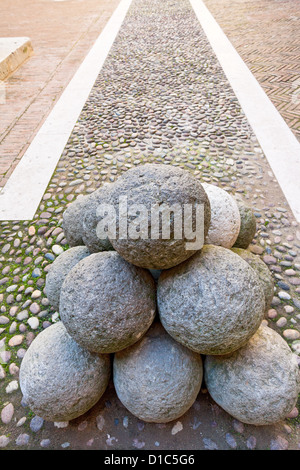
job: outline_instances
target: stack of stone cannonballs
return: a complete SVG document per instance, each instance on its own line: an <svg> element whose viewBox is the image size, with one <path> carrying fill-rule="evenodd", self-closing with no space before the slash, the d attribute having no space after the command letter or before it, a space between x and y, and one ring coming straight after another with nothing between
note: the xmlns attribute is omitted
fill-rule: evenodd
<svg viewBox="0 0 300 470"><path fill-rule="evenodd" d="M80 197L67 208L63 216L64 232L71 247L55 260L47 276L45 291L52 306L59 311L61 320L40 333L30 346L21 364L20 385L26 402L37 415L51 421L68 421L85 413L99 400L108 385L113 357L113 381L119 399L132 414L148 422L165 423L178 418L192 406L199 392L203 379L212 398L231 415L243 422L257 425L270 424L283 419L295 406L299 390L300 380L296 358L285 341L273 330L262 324L265 312L269 307L274 291L273 280L265 264L247 249L256 232L255 218L251 209L217 186L202 184L187 171L167 165L149 164L130 169L114 183L103 187L88 196ZM188 250L185 238L175 238L172 218L169 238L121 237L119 228L124 221L116 217L117 237L98 237L97 226L101 219L96 208L101 204L111 204L117 211L120 198L126 196L128 206L142 204L149 210L157 204L203 205L205 245L199 250ZM142 221L151 232L151 217Z"/></svg>

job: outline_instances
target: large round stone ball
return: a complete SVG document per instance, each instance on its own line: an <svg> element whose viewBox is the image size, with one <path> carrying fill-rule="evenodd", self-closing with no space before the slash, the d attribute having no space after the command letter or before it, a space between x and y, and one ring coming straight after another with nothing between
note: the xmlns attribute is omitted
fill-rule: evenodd
<svg viewBox="0 0 300 470"><path fill-rule="evenodd" d="M218 187L211 184L203 183L204 190L206 192L210 202L211 212L211 221L206 242L207 244L218 245L227 248L231 248L234 244L238 236L240 229L240 213L236 201L231 195L221 188Z"/></svg>
<svg viewBox="0 0 300 470"><path fill-rule="evenodd" d="M63 228L65 236L70 246L75 246L84 245L82 237L82 215L85 209L86 204L89 196L79 196L76 200L69 205L63 214Z"/></svg>
<svg viewBox="0 0 300 470"><path fill-rule="evenodd" d="M85 413L101 398L108 384L110 373L110 360L109 355L99 355L90 353L77 344L70 336L62 323L58 322L40 333L31 344L22 361L20 371L20 386L25 401L34 413L46 420L53 421L69 421Z"/></svg>
<svg viewBox="0 0 300 470"><path fill-rule="evenodd" d="M240 257L231 251L222 247L210 245L205 245L202 250L184 263L167 271L163 271L158 280L158 290L157 294L159 314L163 325L169 334L175 339L187 347L199 353L216 355L230 353L245 344L257 330L264 316L265 299L261 284L254 270Z"/></svg>
<svg viewBox="0 0 300 470"><path fill-rule="evenodd" d="M255 425L263 425L272 424L284 419L295 406L300 388L299 370L296 357L281 336L266 326L261 326L257 332L244 347L228 356L207 356L205 362L205 379L208 390L213 399L225 410L231 415L242 422Z"/></svg>
<svg viewBox="0 0 300 470"><path fill-rule="evenodd" d="M261 282L262 287L264 292L265 300L265 308L266 312L270 307L274 294L274 283L273 278L270 271L265 263L261 260L259 256L254 254L247 250L239 248L232 248L231 250L243 258L254 270L258 276Z"/></svg>
<svg viewBox="0 0 300 470"><path fill-rule="evenodd" d="M113 250L113 248L107 236L103 237L99 236L97 229L99 223L106 215L106 213L103 206L110 203L110 196L111 184L107 184L95 191L89 195L83 212L82 213L82 238L84 243L88 248L91 253ZM103 208L103 216L98 212L101 205Z"/></svg>
<svg viewBox="0 0 300 470"><path fill-rule="evenodd" d="M115 389L120 400L129 411L140 419L148 422L165 423L178 418L186 412L193 404L201 387L203 373L201 356L189 350L173 340L165 331L160 324L156 323L148 332L142 340L129 348L116 354L114 360L113 372Z"/></svg>
<svg viewBox="0 0 300 470"><path fill-rule="evenodd" d="M61 288L65 278L71 269L81 260L86 257L90 255L89 250L84 246L77 246L69 249L60 254L52 264L48 273L46 277L45 290L48 299L51 305L57 310L59 309L59 303Z"/></svg>
<svg viewBox="0 0 300 470"><path fill-rule="evenodd" d="M155 298L155 282L151 275L148 271L127 263L117 252L104 252L93 254L79 262L68 274L63 284L60 299L60 316L70 335L81 345L92 352L105 353L112 353L123 349L138 341L151 325L155 316L156 305Z"/></svg>
<svg viewBox="0 0 300 470"><path fill-rule="evenodd" d="M236 198L237 205L239 210L241 222L240 226L240 230L237 238L234 244L234 247L246 249L250 244L254 237L256 232L256 219L252 209L241 200Z"/></svg>
<svg viewBox="0 0 300 470"><path fill-rule="evenodd" d="M111 200L115 208L117 216L117 229L115 238L109 237L114 248L126 260L138 266L150 269L167 269L180 263L189 258L202 247L201 239L207 234L210 218L210 207L208 198L200 182L188 172L179 168L160 164L147 164L129 170L119 178L113 186L111 193ZM161 225L157 220L155 214L156 209L163 212L163 219ZM123 234L124 222L127 223L128 233ZM203 209L203 213L196 214L196 207ZM125 201L126 197L127 217L120 214L125 214ZM172 211L173 207L176 211L176 217ZM192 234L188 233L188 228L191 229ZM198 220L198 228L196 224Z"/></svg>

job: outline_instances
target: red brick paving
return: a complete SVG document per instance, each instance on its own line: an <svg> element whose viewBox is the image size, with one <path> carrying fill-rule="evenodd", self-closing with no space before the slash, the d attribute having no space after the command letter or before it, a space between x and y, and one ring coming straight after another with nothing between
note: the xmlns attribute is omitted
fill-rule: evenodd
<svg viewBox="0 0 300 470"><path fill-rule="evenodd" d="M65 1L41 0L13 0L2 0L1 5L0 26L1 36L27 36L31 38L35 54L30 58L10 77L5 82L5 103L0 105L0 187L3 187L8 178L41 125L91 47L119 2L119 0L69 0Z"/></svg>
<svg viewBox="0 0 300 470"><path fill-rule="evenodd" d="M253 74L296 136L300 141L300 2L296 0L204 0L204 2Z"/></svg>

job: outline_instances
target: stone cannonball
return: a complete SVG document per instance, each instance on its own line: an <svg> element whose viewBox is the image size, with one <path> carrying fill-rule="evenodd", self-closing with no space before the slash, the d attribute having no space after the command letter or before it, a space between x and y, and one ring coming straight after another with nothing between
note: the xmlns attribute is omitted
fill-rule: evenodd
<svg viewBox="0 0 300 470"><path fill-rule="evenodd" d="M232 248L231 250L243 258L254 270L257 274L261 282L264 293L265 299L265 308L266 312L270 307L274 294L274 283L273 278L269 269L265 263L264 263L259 256L254 254L247 250L239 248Z"/></svg>
<svg viewBox="0 0 300 470"><path fill-rule="evenodd" d="M85 413L100 399L107 387L110 375L110 360L109 355L99 355L93 354L84 349L75 342L67 332L61 321L52 325L38 335L31 344L24 357L20 369L20 386L25 401L35 414L49 421L69 421Z"/></svg>
<svg viewBox="0 0 300 470"><path fill-rule="evenodd" d="M241 222L240 229L238 236L234 244L234 247L246 249L250 244L254 237L256 232L256 219L254 214L251 208L245 204L242 200L236 199L240 215Z"/></svg>
<svg viewBox="0 0 300 470"><path fill-rule="evenodd" d="M82 215L85 209L85 205L88 199L88 196L79 196L76 200L69 205L63 214L63 227L64 233L69 245L72 247L75 246L84 245L82 237Z"/></svg>
<svg viewBox="0 0 300 470"><path fill-rule="evenodd" d="M100 238L97 234L97 226L102 217L97 214L97 210L101 204L109 204L110 200L110 192L112 184L107 184L90 194L87 201L85 205L85 209L82 214L82 238L84 243L88 248L91 253L113 250L113 248L107 236L104 238Z"/></svg>
<svg viewBox="0 0 300 470"><path fill-rule="evenodd" d="M159 323L155 323L140 342L116 354L114 358L113 373L115 389L120 400L129 411L140 419L148 422L165 423L178 418L186 412L193 404L201 387L203 373L201 356L189 350L172 339L165 331Z"/></svg>
<svg viewBox="0 0 300 470"><path fill-rule="evenodd" d="M55 260L52 264L50 269L46 277L45 290L48 299L52 307L53 307L58 311L59 307L60 291L65 278L71 269L81 260L86 257L90 255L89 250L84 246L77 246L69 249L60 254Z"/></svg>
<svg viewBox="0 0 300 470"><path fill-rule="evenodd" d="M191 256L202 247L201 239L206 236L210 221L210 207L208 198L200 182L188 172L179 168L161 164L146 164L129 170L125 173L114 183L111 193L111 201L116 209L117 219L117 229L115 238L109 237L114 248L124 259L140 267L159 270L166 269L179 264ZM119 224L121 217L118 217L122 203L119 207L120 198L127 199L128 214L127 218L128 228L128 235L124 236ZM155 224L154 207L163 212L164 216L163 221L172 221L169 223ZM196 223L198 219L198 225L197 238L200 243L189 247L186 242L196 242L195 237L189 234L186 227L190 226L191 232L196 230ZM203 207L203 214L196 216L196 207ZM174 217L169 211L174 207L179 214ZM162 226L170 228L169 234L163 230ZM184 228L179 216L187 223ZM188 208L190 208L192 215L188 216ZM186 203L186 213L182 212ZM158 228L154 234L154 227Z"/></svg>
<svg viewBox="0 0 300 470"><path fill-rule="evenodd" d="M60 316L69 333L80 345L93 352L104 353L112 353L123 349L138 341L151 325L154 319L156 307L155 296L155 281L147 270L142 269L128 263L117 252L103 252L93 254L79 262L68 274L63 284L60 299Z"/></svg>
<svg viewBox="0 0 300 470"><path fill-rule="evenodd" d="M211 221L206 242L207 244L218 245L227 248L231 248L234 244L238 236L240 229L240 213L236 201L231 195L221 188L218 187L211 184L203 183L203 187L209 199L211 208Z"/></svg>
<svg viewBox="0 0 300 470"><path fill-rule="evenodd" d="M247 344L233 354L225 356L207 356L205 362L205 379L208 390L213 399L225 410L231 415L242 422L255 425L266 425L275 423L285 418L295 406L300 388L299 370L296 358L283 338L277 333L266 326L261 326L255 335L251 338Z"/></svg>
<svg viewBox="0 0 300 470"><path fill-rule="evenodd" d="M158 280L158 287L157 296L160 319L167 332L176 340L198 353L215 355L230 353L245 344L257 330L264 316L265 299L261 284L254 270L240 257L226 248L210 245L205 245L202 250L184 263L167 271L163 271Z"/></svg>

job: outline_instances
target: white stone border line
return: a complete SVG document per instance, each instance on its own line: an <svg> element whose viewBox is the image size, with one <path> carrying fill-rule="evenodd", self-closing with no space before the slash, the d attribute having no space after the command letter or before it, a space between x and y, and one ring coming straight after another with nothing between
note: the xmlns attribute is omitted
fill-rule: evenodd
<svg viewBox="0 0 300 470"><path fill-rule="evenodd" d="M64 148L106 58L123 22L132 0L121 0L119 4L89 52L50 113L0 193L0 220L32 220L58 162Z"/></svg>
<svg viewBox="0 0 300 470"><path fill-rule="evenodd" d="M297 221L300 222L300 144L288 126L230 42L207 8L201 0L189 0L200 23L231 85L270 165L292 210Z"/></svg>

